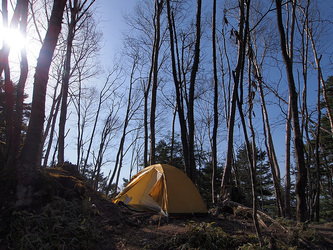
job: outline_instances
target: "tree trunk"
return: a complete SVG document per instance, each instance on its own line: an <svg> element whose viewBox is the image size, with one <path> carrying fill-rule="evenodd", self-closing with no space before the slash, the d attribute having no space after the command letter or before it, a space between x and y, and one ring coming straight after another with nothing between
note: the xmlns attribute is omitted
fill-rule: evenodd
<svg viewBox="0 0 333 250"><path fill-rule="evenodd" d="M147 167L148 165L148 150L149 140L148 123L148 100L149 94L148 96L150 85L150 80L148 80L148 85L145 90L144 97L144 135L144 167Z"/></svg>
<svg viewBox="0 0 333 250"><path fill-rule="evenodd" d="M64 66L61 92L62 90L61 108L59 126L59 136L58 159L58 164L63 164L64 162L65 135L65 126L67 118L67 103L69 83L71 67L71 57L72 53L73 41L75 35L75 31L77 19L77 15L79 10L78 7L78 0L74 0L73 7L71 0L69 0L70 6L70 13L71 17L68 29L66 48L66 56Z"/></svg>
<svg viewBox="0 0 333 250"><path fill-rule="evenodd" d="M61 92L58 97L56 99L55 105L55 110L51 117L49 119L53 120L50 128L51 129L49 135L48 145L44 156L43 168L46 168L48 161L49 155L52 147L53 141L54 132L56 123L57 117L59 111L61 100ZM43 141L42 143L44 144ZM45 138L45 135L44 136Z"/></svg>
<svg viewBox="0 0 333 250"><path fill-rule="evenodd" d="M321 116L321 109L320 105L321 103L320 92L321 74L320 67L318 68L318 72L317 99L317 103L318 121L316 131L315 151L316 171L316 184L315 182L316 189L316 193L314 202L313 206L315 211L316 219L318 223L320 219L320 191L320 180L321 176L320 169L320 157L319 144L320 136Z"/></svg>
<svg viewBox="0 0 333 250"><path fill-rule="evenodd" d="M320 61L322 57L322 55L318 55L317 49L315 43L313 36L312 31L310 27L307 27L307 34L310 38L313 52L316 65L318 71L319 77L321 83L323 96L324 101L328 116L330 122L331 130L330 132L333 133L333 115L330 107L329 106L329 102L328 100L326 87L325 82L323 77L321 68L320 63Z"/></svg>
<svg viewBox="0 0 333 250"><path fill-rule="evenodd" d="M291 187L290 166L290 151L291 147L290 143L291 137L291 106L290 99L289 97L288 112L286 123L286 139L285 160L285 212L286 218L291 219Z"/></svg>
<svg viewBox="0 0 333 250"><path fill-rule="evenodd" d="M14 87L13 83L10 78L10 70L8 61L8 57L6 63L4 70L5 74L4 86L5 94L5 107L6 135L6 163L7 167L12 165L13 151L13 127L14 121L13 123L14 113Z"/></svg>
<svg viewBox="0 0 333 250"><path fill-rule="evenodd" d="M18 84L17 83L16 105L16 109L14 115L14 123L13 140L12 138L13 143L12 148L13 146L13 157L17 157L19 152L21 139L22 121L24 105L24 90L28 74L28 63L26 51L25 47L21 49L21 72ZM26 35L27 22L28 8L28 2L28 0L21 1L22 6L21 7L20 32L24 35Z"/></svg>
<svg viewBox="0 0 333 250"><path fill-rule="evenodd" d="M174 145L175 143L175 125L177 110L177 105L176 103L175 108L173 112L172 127L171 136L171 140L170 157L170 162L173 162Z"/></svg>
<svg viewBox="0 0 333 250"><path fill-rule="evenodd" d="M221 183L220 198L222 201L226 198L228 198L231 193L231 172L233 160L233 143L234 129L236 110L239 83L240 79L241 72L244 68L245 48L247 41L247 32L246 30L244 35L245 12L244 14L244 0L239 1L239 14L240 16L238 36L236 37L238 44L238 56L236 68L233 72L233 80L234 80L231 99L231 103L229 115L228 125L227 148L227 152L225 166Z"/></svg>
<svg viewBox="0 0 333 250"><path fill-rule="evenodd" d="M196 75L198 70L200 58L200 51L201 29L201 8L202 0L197 0L196 28L196 35L194 55L193 63L191 72L190 81L189 97L187 114L188 118L188 135L189 157L189 165L186 170L187 174L192 181L196 184L196 175L197 175L196 171L195 154L194 156L195 147L194 143L195 133L194 110L195 88Z"/></svg>
<svg viewBox="0 0 333 250"><path fill-rule="evenodd" d="M302 106L301 110L302 120L301 132L304 133L306 140L307 140L308 150L305 150L305 162L307 170L308 187L307 188L308 213L310 216L309 218L312 222L314 218L313 209L313 204L312 200L313 194L313 185L311 173L311 162L315 159L313 154L314 150L309 133L309 121L308 117L309 117L307 105L308 85L308 78L307 80L308 72L308 57L309 37L307 34L308 22L309 22L308 18L309 16L308 12L309 8L309 2L308 0L304 12L305 21L301 20L302 27L299 31L302 39L301 56L302 54L302 67L303 85L304 85L302 93Z"/></svg>
<svg viewBox="0 0 333 250"><path fill-rule="evenodd" d="M102 106L105 100L105 95L110 96L108 95L107 94L111 86L108 86L109 80L112 74L113 73L109 73L102 89L100 92L97 110L96 109L96 114L92 131L90 136L88 148L86 154L85 160L82 171L82 174L85 174L86 170L86 165L87 167L89 157L90 155L90 151L92 146L93 140L97 126L98 120Z"/></svg>
<svg viewBox="0 0 333 250"><path fill-rule="evenodd" d="M168 26L170 38L170 47L172 67L172 72L175 86L176 96L177 108L180 127L181 133L182 148L183 152L185 165L185 169L189 167L189 150L187 136L187 130L185 116L184 111L184 107L181 92L181 85L180 70L177 71L176 57L178 60L178 69L180 68L179 61L179 54L177 50L177 38L176 34L174 18L173 17L173 13L171 13L170 0L167 0L167 10Z"/></svg>
<svg viewBox="0 0 333 250"><path fill-rule="evenodd" d="M84 8L88 1L87 0L82 2L78 0L69 0L70 19L68 26L68 31L66 45L66 52L62 82L62 98L60 118L59 125L59 136L58 159L58 163L61 164L64 162L65 137L65 128L67 117L67 103L69 86L69 82L71 74L71 61L73 46L73 41L75 36L76 30L76 25L84 15L89 9L96 0L91 0L87 7ZM87 20L88 19L84 19L83 22Z"/></svg>
<svg viewBox="0 0 333 250"><path fill-rule="evenodd" d="M147 167L150 163L151 156L148 161L148 147L150 147L149 149L151 149L151 145L152 145L151 140L151 134L149 137L148 120L148 105L149 93L152 82L153 67L153 63L154 59L155 48L153 48L151 60L152 61L152 65L151 65L148 79L147 86L145 86L144 97L144 167Z"/></svg>
<svg viewBox="0 0 333 250"><path fill-rule="evenodd" d="M266 104L263 91L261 71L260 72L259 66L256 59L254 57L253 62L255 72L255 76L258 84L259 93L261 102L261 107L264 127L264 131L265 141L266 146L273 179L273 182L275 193L278 216L284 216L283 200L281 190L280 170L279 166L275 152L273 141L271 133L270 126L267 109L266 108Z"/></svg>
<svg viewBox="0 0 333 250"><path fill-rule="evenodd" d="M217 166L217 140L218 118L218 82L217 69L216 48L216 0L213 0L213 6L212 27L212 39L213 67L214 89L214 124L212 138L212 178L211 182L212 188L212 203L214 204L216 201L216 194L215 192L216 188Z"/></svg>
<svg viewBox="0 0 333 250"><path fill-rule="evenodd" d="M129 91L128 96L127 106L125 118L123 127L123 131L118 150L116 157L116 160L114 168L113 173L109 181L108 187L106 191L106 196L110 192L111 186L113 182L116 172L117 173L116 184L114 193L111 195L114 197L116 196L118 187L120 172L122 166L123 156L124 146L127 132L127 128L130 120L131 118L132 96L132 92L133 84L134 83L133 78L135 70L135 68L137 65L137 58L134 59L134 60L132 69L131 74Z"/></svg>
<svg viewBox="0 0 333 250"><path fill-rule="evenodd" d="M252 194L253 210L252 215L257 235L258 239L260 243L260 247L264 247L264 242L260 228L258 220L257 211L258 210L257 205L258 204L256 191L257 187L256 173L257 159L257 153L255 139L255 134L252 122L252 117L253 101L254 95L252 95L251 78L251 65L250 58L249 63L249 92L248 96L249 104L249 126L251 133L252 143L251 141L252 147L252 163L250 163L251 184L252 190ZM242 115L243 117L243 112L240 112ZM245 135L247 142L247 135ZM249 157L249 160L251 160L251 157ZM245 126L245 124L242 125ZM249 156L249 151L248 154Z"/></svg>
<svg viewBox="0 0 333 250"><path fill-rule="evenodd" d="M160 44L160 18L163 8L163 0L155 0L154 28L155 36L154 38L152 68L152 83L151 98L150 121L150 165L155 164L155 146L156 142L155 137L156 137L155 133L156 107L156 101L158 81L158 73L159 61L158 63Z"/></svg>
<svg viewBox="0 0 333 250"><path fill-rule="evenodd" d="M181 134L182 148L184 156L185 172L190 179L194 182L196 182L196 169L194 151L194 100L196 75L198 70L200 56L201 14L201 0L197 0L196 27L196 36L195 40L192 69L188 72L192 73L190 77L188 96L187 94L186 83L187 83L185 77L186 73L182 71L184 64L183 58L180 58L174 18L173 13L171 13L170 1L167 1L167 10L168 26L170 38L170 45L172 69L176 93L177 107ZM184 100L186 101L187 109L185 112ZM187 116L185 119L185 113L186 112ZM182 48L184 53L184 45Z"/></svg>
<svg viewBox="0 0 333 250"><path fill-rule="evenodd" d="M51 143L50 148L52 145L53 136L54 130L54 125L55 123L54 116L57 116L59 109L61 101L61 93L57 95L57 90L60 82L59 78L60 78L58 74L58 77L56 85L54 88L52 105L51 106L45 127L43 134L40 150L40 157L41 155L39 162L41 162L42 161L43 153L44 148L46 139L49 135L49 139L49 140L47 148L49 147L50 141L51 139ZM46 154L45 152L43 166L44 168L47 164L47 158L46 160L46 164L45 162ZM51 128L51 133L50 136L49 134Z"/></svg>
<svg viewBox="0 0 333 250"><path fill-rule="evenodd" d="M21 123L17 124L15 122L21 120L17 120L19 112L17 112L15 117L14 110L15 103L14 90L14 85L10 77L10 70L8 58L10 50L10 45L4 40L2 48L0 52L0 78L2 75L3 70L5 74L4 80L5 100L5 111L6 131L5 129L6 139L5 164L10 168L16 160L20 141L20 133L17 138L16 130L21 129ZM22 0L17 2L13 15L10 26L11 29L16 29L21 19L21 31L25 33L26 28L27 12L27 7L28 3L26 0ZM25 84L27 72L27 68L25 64L27 64L26 55L22 49L22 69L17 91L18 95L17 96L19 103L18 104L18 108L22 107L23 111L23 95L19 96L22 91L22 84ZM7 1L5 0L2 3L2 7L3 27L8 28L8 14ZM22 99L22 103L21 105L20 99Z"/></svg>
<svg viewBox="0 0 333 250"><path fill-rule="evenodd" d="M297 171L296 186L297 210L297 220L303 223L306 219L306 215L307 211L305 190L307 183L307 174L304 157L304 146L300 129L298 113L298 96L295 85L293 73L293 68L292 61L287 51L286 46L287 46L286 41L285 33L282 18L282 0L275 0L276 4L277 12L277 17L278 29L280 34L281 50L283 58L285 63L287 74L289 90L290 99L291 103L291 111L293 123L293 128L295 151Z"/></svg>
<svg viewBox="0 0 333 250"><path fill-rule="evenodd" d="M54 2L49 24L47 32L38 59L34 79L34 83L32 104L31 115L27 133L23 148L17 165L17 175L18 180L16 192L17 196L17 200L16 205L19 206L31 205L32 201L33 187L37 174L39 148L41 143L45 112L45 100L49 69L51 64L53 53L56 46L61 27L63 14L66 2L66 0L59 0Z"/></svg>
<svg viewBox="0 0 333 250"><path fill-rule="evenodd" d="M77 146L77 160L76 164L79 171L80 171L81 156L83 153L83 132L84 122L83 120L82 131L81 128L81 101L82 89L82 85L81 72L79 72L79 86L77 104Z"/></svg>
<svg viewBox="0 0 333 250"><path fill-rule="evenodd" d="M253 106L252 99L251 81L249 80L250 84L249 85L249 98L248 96L249 103L249 124L251 132L252 141L252 145L250 143L248 137L244 115L241 103L237 94L237 102L238 110L240 115L244 136L247 155L250 171L251 178L252 198L253 208L252 215L258 239L261 247L264 246L264 242L262 236L258 220L257 213L257 206L256 183L256 163L257 165L256 157L257 153L256 150L255 139L255 135L252 123L252 110ZM248 24L249 20L248 20L250 4L250 0L247 3L247 9L246 28L246 32L248 29ZM249 66L249 75L251 71L251 66ZM251 146L253 147L251 151Z"/></svg>

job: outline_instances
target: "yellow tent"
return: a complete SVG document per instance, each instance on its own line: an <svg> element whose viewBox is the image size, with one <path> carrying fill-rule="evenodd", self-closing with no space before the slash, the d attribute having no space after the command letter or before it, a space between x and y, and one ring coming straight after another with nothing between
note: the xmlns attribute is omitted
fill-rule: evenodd
<svg viewBox="0 0 333 250"><path fill-rule="evenodd" d="M175 167L165 164L157 164L145 168L136 174L121 193L114 200L115 203L123 202L124 204L129 205L135 209L156 211L164 213L206 213L207 209L205 204L203 201L199 192L191 180L180 170Z"/></svg>

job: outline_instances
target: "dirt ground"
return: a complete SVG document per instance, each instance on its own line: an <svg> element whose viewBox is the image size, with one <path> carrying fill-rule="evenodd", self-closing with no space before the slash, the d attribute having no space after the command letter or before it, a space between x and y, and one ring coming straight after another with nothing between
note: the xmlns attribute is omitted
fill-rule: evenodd
<svg viewBox="0 0 333 250"><path fill-rule="evenodd" d="M86 237L89 243L88 249L173 249L260 249L253 222L250 208L232 206L221 208L220 212L214 217L214 209L204 216L179 216L171 215L167 218L151 212L136 212L122 205L116 205L99 193L87 186L83 186L83 181L71 175L67 176L64 170L52 169L51 174L44 182L49 183L54 179L54 193L61 196L54 200L59 202L60 210L55 209L57 213L61 211L69 212L63 208L68 208L80 211L85 211L74 207L87 208L83 219L75 216L70 212L65 215L46 216L39 213L34 214L23 211L19 214L25 218L33 218L36 224L52 229L57 228L44 223L50 221L56 221L63 230L68 228L61 225L67 225L76 232L77 226L90 220L81 231L90 233ZM279 218L275 220L261 213L260 218L260 226L266 249L333 249L333 222L323 224L305 223L299 224L294 221ZM53 231L44 234L33 225L20 221L21 216L15 215L7 219L0 214L0 224L6 221L11 226L11 218L15 219L12 231L10 226L0 228L0 238L0 249L7 249L7 246L16 246L15 242L10 241L20 236L15 230L20 230L23 235L28 228L40 241L30 237L28 243L34 244L41 242L48 244L48 239L53 235ZM71 241L65 242L60 240L60 244L67 244L68 249L82 249L82 246L70 245ZM17 223L26 226L24 230L14 227ZM76 240L81 239L76 235L72 234ZM56 247L59 238L57 235L55 241ZM68 203L74 199L80 202ZM49 184L43 189L50 190ZM72 227L63 220L71 222ZM35 249L26 247L20 249ZM7 233L11 233L11 237L8 237ZM59 232L60 237L65 236ZM46 238L45 242L40 239ZM45 211L40 208L40 212Z"/></svg>
<svg viewBox="0 0 333 250"><path fill-rule="evenodd" d="M171 216L167 220L154 213L147 212L143 213L133 211L126 207L113 204L110 200L106 200L101 196L92 194L91 201L96 207L96 219L103 229L103 235L101 240L96 249L191 249L187 245L183 243L186 238L191 236L190 231L201 225L214 225L215 228L220 228L232 242L229 249L238 249L243 246L253 246L258 245L255 232L253 225L251 216L245 214L239 215L222 213L217 216L209 215L201 217L189 216L191 217ZM294 242L293 249L333 249L333 223L317 224L303 225L302 231L304 235L291 231L293 227L288 227L286 232L273 225L266 228L262 228L263 235L268 241L267 246L271 249L279 249L277 242L284 242L292 234L294 239L289 242ZM175 248L169 243L181 239L179 247ZM289 246L283 249L290 249ZM200 249L206 249L204 246ZM248 249L255 249L250 247Z"/></svg>

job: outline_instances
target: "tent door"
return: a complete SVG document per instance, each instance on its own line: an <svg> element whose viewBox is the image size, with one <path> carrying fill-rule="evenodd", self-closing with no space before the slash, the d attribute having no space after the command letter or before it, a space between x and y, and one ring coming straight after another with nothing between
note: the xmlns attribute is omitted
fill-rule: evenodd
<svg viewBox="0 0 333 250"><path fill-rule="evenodd" d="M147 184L146 188L141 199L140 204L144 206L146 206L155 211L161 211L161 207L160 206L150 195L150 193L151 191L158 182L162 176L162 172L161 174L159 171L153 170L156 171L156 175L154 172L151 176L150 179Z"/></svg>

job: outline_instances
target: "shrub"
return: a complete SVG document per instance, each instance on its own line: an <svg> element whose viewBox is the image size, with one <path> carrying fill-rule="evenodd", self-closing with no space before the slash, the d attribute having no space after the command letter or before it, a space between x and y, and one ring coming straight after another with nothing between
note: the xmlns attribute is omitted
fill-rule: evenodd
<svg viewBox="0 0 333 250"><path fill-rule="evenodd" d="M55 198L53 202L48 204L37 213L35 213L23 210L13 212L10 219L8 217L9 225L9 231L6 239L8 248L13 249L91 249L94 243L98 240L100 233L96 226L89 218L91 213L89 201L77 201L71 202L61 198Z"/></svg>

